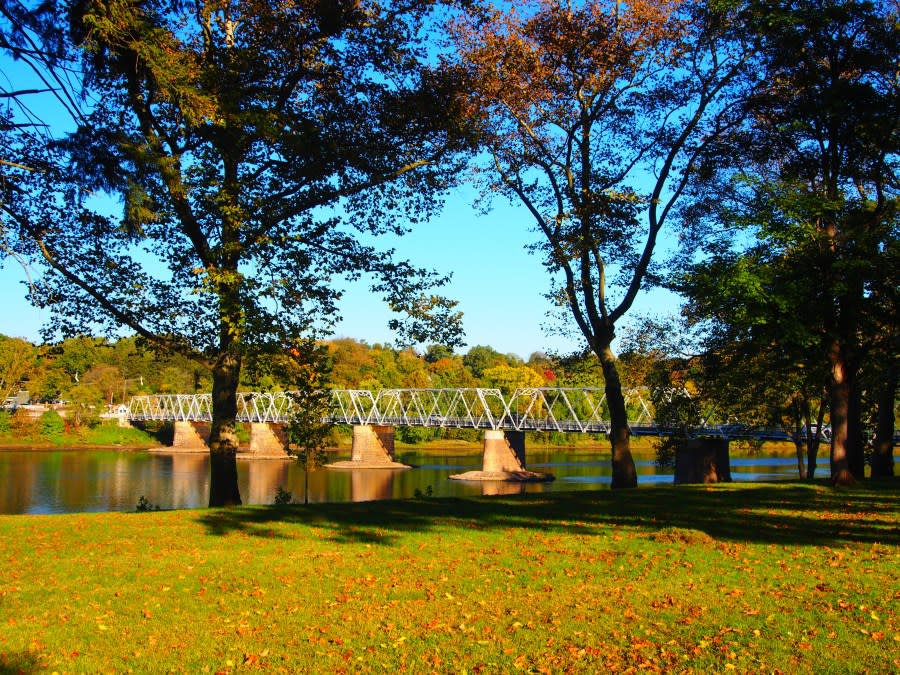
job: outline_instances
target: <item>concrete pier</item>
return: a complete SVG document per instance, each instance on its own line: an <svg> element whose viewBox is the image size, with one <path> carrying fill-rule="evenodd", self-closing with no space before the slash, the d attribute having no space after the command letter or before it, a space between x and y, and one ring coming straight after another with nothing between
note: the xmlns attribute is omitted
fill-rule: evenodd
<svg viewBox="0 0 900 675"><path fill-rule="evenodd" d="M486 430L484 434L484 442L482 460L482 470L448 476L454 480L491 481L542 482L554 480L554 475L533 472L526 469L525 462L525 439L524 432L518 431Z"/></svg>
<svg viewBox="0 0 900 675"><path fill-rule="evenodd" d="M171 447L165 447L155 448L151 451L166 453L209 453L209 448L206 442L208 433L202 433L191 421L174 421L174 429L173 442Z"/></svg>
<svg viewBox="0 0 900 675"><path fill-rule="evenodd" d="M353 430L351 460L327 464L325 468L340 469L406 469L411 467L394 461L394 428L390 426L360 425L354 425Z"/></svg>
<svg viewBox="0 0 900 675"><path fill-rule="evenodd" d="M237 454L239 458L258 459L291 459L286 450L287 446L283 430L280 426L264 423L250 423L250 441L248 450Z"/></svg>

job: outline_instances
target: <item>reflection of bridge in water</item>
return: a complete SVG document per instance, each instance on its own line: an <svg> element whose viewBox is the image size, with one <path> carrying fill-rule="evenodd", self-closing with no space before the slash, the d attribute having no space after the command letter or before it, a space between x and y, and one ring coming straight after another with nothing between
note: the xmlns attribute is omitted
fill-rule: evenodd
<svg viewBox="0 0 900 675"><path fill-rule="evenodd" d="M505 397L499 389L481 388L455 389L387 389L376 392L364 390L332 390L326 421L353 426L352 460L329 465L334 468L407 468L394 462L394 428L398 426L480 429L484 431L483 471L462 475L468 479L540 480L546 477L526 471L524 432L550 432L604 434L611 430L604 389L594 388L535 388L519 389ZM182 395L135 396L128 405L127 418L132 421L165 420L175 422L174 451L207 451L202 427L212 420L212 399L210 394ZM238 393L238 420L251 426L250 448L244 457L286 457L283 426L291 420L295 400L291 393ZM647 390L625 391L630 428L634 435L667 435L672 430L656 423ZM728 440L738 438L789 440L791 435L779 429L748 428L737 425L704 422L694 433L698 436L714 436Z"/></svg>

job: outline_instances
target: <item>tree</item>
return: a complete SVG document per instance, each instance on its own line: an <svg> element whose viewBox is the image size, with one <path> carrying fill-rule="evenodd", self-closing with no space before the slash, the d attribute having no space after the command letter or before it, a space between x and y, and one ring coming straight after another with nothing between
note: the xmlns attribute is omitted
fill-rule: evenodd
<svg viewBox="0 0 900 675"><path fill-rule="evenodd" d="M656 278L652 262L657 241L692 172L699 150L731 122L723 96L738 82L749 55L739 39L723 40L730 18L703 5L674 2L591 0L577 4L558 0L534 0L506 13L488 10L461 23L454 32L462 58L476 84L470 103L482 122L483 139L490 156L490 190L523 204L542 238L534 245L556 284L549 296L567 311L602 365L611 417L612 487L632 487L637 484L624 397L612 344L617 324L630 308L640 290Z"/></svg>
<svg viewBox="0 0 900 675"><path fill-rule="evenodd" d="M432 364L442 359L452 359L454 356L453 348L445 345L435 344L431 344L426 347L426 351L424 357L427 363Z"/></svg>
<svg viewBox="0 0 900 675"><path fill-rule="evenodd" d="M446 280L366 243L385 233L403 233L403 221L418 223L439 207L438 195L455 177L454 156L468 144L466 126L456 102L457 72L427 66L422 27L433 2L388 7L369 2L287 4L253 0L229 3L152 0L131 4L86 0L73 5L74 39L85 46L94 111L67 145L28 147L46 158L40 172L21 176L26 185L4 209L18 230L22 246L49 270L43 301L55 309L50 327L68 334L99 323L111 330L122 324L159 348L194 359L212 371L213 417L209 441L211 461L210 505L240 504L236 473L235 394L244 358L251 353L283 353L297 336L324 334L335 322L340 293L333 282L374 274L373 290L405 317L390 323L406 340L458 341L460 317L452 303L428 290ZM122 194L124 213L120 220L91 208L87 190ZM57 169L62 159L71 160L78 183Z"/></svg>
<svg viewBox="0 0 900 675"><path fill-rule="evenodd" d="M490 346L477 345L470 348L463 357L463 363L470 371L476 379L481 379L486 369L500 365L506 365L507 361L505 357Z"/></svg>
<svg viewBox="0 0 900 675"><path fill-rule="evenodd" d="M782 328L784 315L794 312L807 318L806 351L826 366L831 433L831 480L841 485L863 476L862 376L881 333L898 334L896 305L885 296L896 293L898 274L896 251L898 234L898 177L896 173L900 115L896 69L900 47L900 24L895 11L880 3L855 0L831 0L824 2L747 3L743 23L759 36L761 63L766 75L758 92L746 100L746 122L726 138L710 161L710 179L693 215L702 226L706 209L721 237L707 231L708 254L726 259L737 229L750 237L752 250L735 264L753 265L757 260L770 267L775 280L763 289L757 321ZM796 342L790 330L777 343ZM896 349L887 349L888 363L895 362ZM873 364L882 375L891 371L882 364ZM747 241L738 237L738 250Z"/></svg>
<svg viewBox="0 0 900 675"><path fill-rule="evenodd" d="M28 264L14 232L10 230L4 213L18 202L17 193L27 188L29 174L43 171L45 159L30 151L59 138L49 121L53 116L74 123L84 120L83 108L84 102L77 94L81 74L74 63L61 18L61 5L53 0L0 0L0 59L15 62L21 73L7 73L0 85L0 266L11 257L29 273ZM22 73L31 73L31 81L25 82Z"/></svg>
<svg viewBox="0 0 900 675"><path fill-rule="evenodd" d="M296 345L290 352L293 361L285 363L286 369L285 375L293 384L291 391L293 410L287 430L289 454L296 456L304 471L304 504L308 504L309 486L309 474L326 463L327 457L325 450L333 425L325 419L330 415L331 391L326 387L332 362L325 347L308 340Z"/></svg>
<svg viewBox="0 0 900 675"><path fill-rule="evenodd" d="M780 425L792 430L797 452L799 476L811 480L814 476L827 406L827 370L820 347L822 322L821 305L808 300L818 289L818 278L810 276L804 260L769 244L756 246L738 255L721 254L690 267L690 272L672 286L686 297L684 332L693 332L701 344L696 364L700 388L714 404L724 423L735 421L745 425Z"/></svg>
<svg viewBox="0 0 900 675"><path fill-rule="evenodd" d="M538 388L544 385L544 378L530 367L522 365L514 366L502 364L484 370L482 376L487 386L500 389L507 396L513 393L517 388Z"/></svg>
<svg viewBox="0 0 900 675"><path fill-rule="evenodd" d="M0 335L0 402L4 401L18 390L23 380L32 372L36 364L37 352L35 347L24 339L8 337Z"/></svg>

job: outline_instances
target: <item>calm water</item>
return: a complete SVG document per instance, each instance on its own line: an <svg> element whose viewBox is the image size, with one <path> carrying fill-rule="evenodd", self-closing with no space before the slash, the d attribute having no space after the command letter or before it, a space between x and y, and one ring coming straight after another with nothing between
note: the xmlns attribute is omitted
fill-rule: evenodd
<svg viewBox="0 0 900 675"><path fill-rule="evenodd" d="M144 452L64 451L22 451L0 452L0 514L57 513L93 511L133 511L141 495L163 508L198 508L208 504L208 455L199 454L161 454ZM555 474L555 482L540 484L490 483L450 481L448 475L480 469L480 454L434 456L399 451L397 459L416 468L400 471L377 470L357 471L320 469L310 475L309 502L340 502L413 497L417 489L424 492L430 486L434 496L452 496L602 489L610 483L609 454L562 451L528 450L528 469ZM278 487L292 492L295 501L303 502L304 474L294 460L238 460L240 491L245 504L273 504ZM732 459L732 474L735 481L786 479L797 477L796 459L763 457L750 459ZM657 469L652 461L636 461L641 483L672 482L672 472ZM332 460L349 459L349 455L335 455Z"/></svg>

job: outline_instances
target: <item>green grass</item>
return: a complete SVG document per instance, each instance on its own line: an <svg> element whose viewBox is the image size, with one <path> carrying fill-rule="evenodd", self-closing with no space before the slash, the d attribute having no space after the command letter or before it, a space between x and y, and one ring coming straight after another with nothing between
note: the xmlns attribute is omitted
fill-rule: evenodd
<svg viewBox="0 0 900 675"><path fill-rule="evenodd" d="M799 484L772 484L645 488L626 492L598 491L465 500L448 499L193 511L0 517L0 672L245 672L607 672L637 670L680 672L888 673L900 668L900 483L895 481L849 490Z"/></svg>
<svg viewBox="0 0 900 675"><path fill-rule="evenodd" d="M147 447L156 446L161 443L154 435L135 427L120 427L114 422L104 422L92 428L86 429L77 435L81 443L92 446L124 446Z"/></svg>
<svg viewBox="0 0 900 675"><path fill-rule="evenodd" d="M25 425L21 428L0 434L0 447L15 448L29 447L39 449L61 447L84 448L110 447L147 448L161 445L155 435L134 427L119 427L116 421L103 421L93 427L83 427L77 430L73 429L60 435L50 437L41 433L37 423Z"/></svg>

